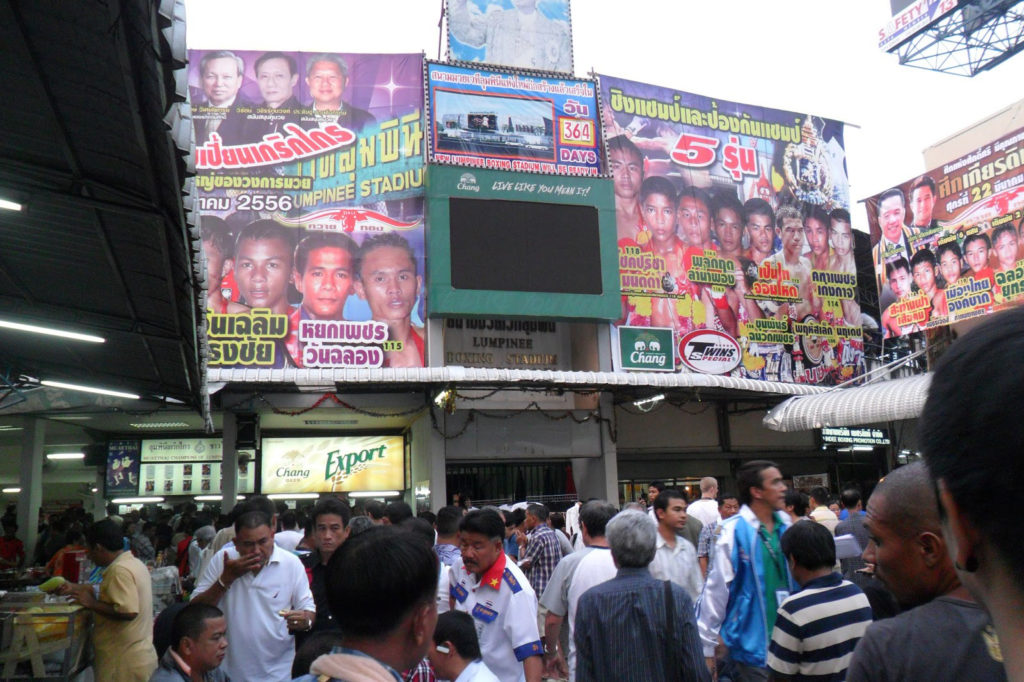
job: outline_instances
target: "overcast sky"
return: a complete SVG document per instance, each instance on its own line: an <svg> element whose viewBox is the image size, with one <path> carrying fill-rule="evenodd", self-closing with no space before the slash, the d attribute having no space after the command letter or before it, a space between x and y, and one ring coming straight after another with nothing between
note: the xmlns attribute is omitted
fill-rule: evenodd
<svg viewBox="0 0 1024 682"><path fill-rule="evenodd" d="M852 199L860 200L925 171L921 150L1017 101L1024 78L1024 56L1019 55L993 70L970 79L900 66L896 57L878 50L878 31L890 17L889 0L715 0L707 3L694 0L572 0L572 16L576 75L585 75L591 71L725 99L834 118L847 122L846 144ZM442 0L186 0L189 48L359 52L425 52L428 58L437 58ZM856 227L867 229L862 207L851 206Z"/></svg>

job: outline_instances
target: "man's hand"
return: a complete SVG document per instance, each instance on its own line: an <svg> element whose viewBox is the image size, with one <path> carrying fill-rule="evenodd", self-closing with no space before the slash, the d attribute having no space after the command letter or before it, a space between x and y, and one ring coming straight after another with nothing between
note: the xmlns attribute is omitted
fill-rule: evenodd
<svg viewBox="0 0 1024 682"><path fill-rule="evenodd" d="M228 552L225 549L224 558L224 564L221 579L226 586L230 586L234 581L249 572L257 570L260 566L262 561L260 555L255 553L245 556L239 556L239 558L233 560L229 558Z"/></svg>
<svg viewBox="0 0 1024 682"><path fill-rule="evenodd" d="M92 585L88 584L81 584L68 582L58 588L57 593L63 596L69 596L73 602L89 609L95 606L97 602Z"/></svg>
<svg viewBox="0 0 1024 682"><path fill-rule="evenodd" d="M544 667L543 668L543 676L546 678L567 679L569 674L566 661L561 651L557 651L551 655L545 654L543 658Z"/></svg>
<svg viewBox="0 0 1024 682"><path fill-rule="evenodd" d="M524 531L520 529L516 529L516 541L519 546L525 546L528 541L528 537Z"/></svg>
<svg viewBox="0 0 1024 682"><path fill-rule="evenodd" d="M711 675L712 681L717 680L717 669L716 660L714 656L710 657L706 657L705 661Z"/></svg>
<svg viewBox="0 0 1024 682"><path fill-rule="evenodd" d="M303 610L285 610L278 613L286 619L287 625L290 632L305 632L312 629L314 616L311 612Z"/></svg>

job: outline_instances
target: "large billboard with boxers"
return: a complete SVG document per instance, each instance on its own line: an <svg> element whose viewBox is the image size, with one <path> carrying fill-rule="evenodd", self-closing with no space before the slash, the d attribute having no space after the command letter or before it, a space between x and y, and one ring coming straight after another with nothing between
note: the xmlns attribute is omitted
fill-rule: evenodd
<svg viewBox="0 0 1024 682"><path fill-rule="evenodd" d="M770 381L835 385L861 374L863 366L862 314L855 298L857 289L842 122L807 113L776 110L600 74L601 109L608 165L614 184L621 299L620 317L614 325L617 368L632 371L691 371Z"/></svg>
<svg viewBox="0 0 1024 682"><path fill-rule="evenodd" d="M896 337L987 314L1024 299L1024 165L1024 129L1018 129L924 174L869 198L865 202L873 245L872 251L881 312L881 324L885 337Z"/></svg>
<svg viewBox="0 0 1024 682"><path fill-rule="evenodd" d="M222 49L190 51L189 81L196 141L195 167L208 288L206 329L211 381L275 380L268 374L250 370L331 369L423 366L425 354L424 223L424 152L422 56L418 54L371 54L267 52Z"/></svg>

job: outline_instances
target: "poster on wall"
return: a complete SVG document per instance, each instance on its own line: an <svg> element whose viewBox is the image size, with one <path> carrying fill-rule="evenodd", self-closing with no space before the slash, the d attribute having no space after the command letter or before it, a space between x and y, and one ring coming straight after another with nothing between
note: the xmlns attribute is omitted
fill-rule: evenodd
<svg viewBox="0 0 1024 682"><path fill-rule="evenodd" d="M580 80L540 74L493 70L472 66L426 62L430 114L428 119L431 162L491 169L570 175L596 176L601 174L596 82L589 80Z"/></svg>
<svg viewBox="0 0 1024 682"><path fill-rule="evenodd" d="M128 495L133 496L138 494L140 486L140 442L132 440L124 441L110 441L108 445L108 452L105 479L105 496Z"/></svg>
<svg viewBox="0 0 1024 682"><path fill-rule="evenodd" d="M448 60L486 63L512 67L573 73L573 62L569 0L446 0L446 12L448 31Z"/></svg>
<svg viewBox="0 0 1024 682"><path fill-rule="evenodd" d="M288 437L262 438L261 490L264 494L285 493L376 491L404 490L405 486L405 459L404 440L402 436L376 436L356 437L317 436L296 438Z"/></svg>
<svg viewBox="0 0 1024 682"><path fill-rule="evenodd" d="M422 56L411 54L364 54L191 50L189 76L196 143L196 183L208 283L207 326L211 380L247 380L249 369L313 368L318 369L423 366L425 319L423 195L424 170Z"/></svg>
<svg viewBox="0 0 1024 682"><path fill-rule="evenodd" d="M222 492L222 462L183 462L144 462L141 467L141 484L139 492L145 496L160 495L215 495ZM237 489L238 494L251 494L254 490L255 475L251 461L239 462Z"/></svg>
<svg viewBox="0 0 1024 682"><path fill-rule="evenodd" d="M887 338L946 326L950 323L980 317L1024 299L1024 150L1024 129L1018 129L961 157L866 200L882 327Z"/></svg>
<svg viewBox="0 0 1024 682"><path fill-rule="evenodd" d="M599 79L608 167L614 181L622 310L615 327L617 370L663 371L665 363L664 339L639 338L643 328L672 330L671 368L769 381L832 384L848 380L863 372L862 314L856 301L856 281L842 123L810 114L774 110L601 75Z"/></svg>

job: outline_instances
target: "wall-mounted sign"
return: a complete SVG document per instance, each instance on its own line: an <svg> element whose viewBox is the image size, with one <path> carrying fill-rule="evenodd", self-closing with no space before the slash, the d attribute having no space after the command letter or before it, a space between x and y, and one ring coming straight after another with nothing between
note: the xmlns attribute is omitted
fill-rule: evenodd
<svg viewBox="0 0 1024 682"><path fill-rule="evenodd" d="M708 374L727 374L738 366L742 358L742 350L738 342L732 336L716 330L700 329L685 335L679 340L679 355L684 365L697 372Z"/></svg>
<svg viewBox="0 0 1024 682"><path fill-rule="evenodd" d="M622 327L612 328L617 331L619 342L618 346L619 350L617 357L621 370L674 371L673 352L673 329L646 327Z"/></svg>
<svg viewBox="0 0 1024 682"><path fill-rule="evenodd" d="M821 429L823 442L847 445L887 445L891 442L886 429L871 428L825 427Z"/></svg>
<svg viewBox="0 0 1024 682"><path fill-rule="evenodd" d="M447 318L445 322L444 331L445 364L484 368L567 370L571 369L568 326L551 321Z"/></svg>
<svg viewBox="0 0 1024 682"><path fill-rule="evenodd" d="M405 488L404 439L399 436L336 437L328 436L294 438L262 438L261 490L264 494L281 493L401 490Z"/></svg>
<svg viewBox="0 0 1024 682"><path fill-rule="evenodd" d="M147 496L158 495L216 495L222 491L222 464L218 462L162 462L158 463L144 463L141 468L141 482L138 488L138 494ZM254 492L255 468L250 462L239 462L239 468L237 493L244 494Z"/></svg>
<svg viewBox="0 0 1024 682"><path fill-rule="evenodd" d="M222 440L218 438L183 438L179 439L165 439L143 440L141 447L141 462L214 462L222 460Z"/></svg>
<svg viewBox="0 0 1024 682"><path fill-rule="evenodd" d="M829 488L829 475L826 473L820 474L799 475L793 476L793 488L800 491L809 492L812 488L819 487Z"/></svg>
<svg viewBox="0 0 1024 682"><path fill-rule="evenodd" d="M139 488L140 450L140 441L111 441L108 446L108 454L105 479L105 495L109 497L122 494L137 495Z"/></svg>

